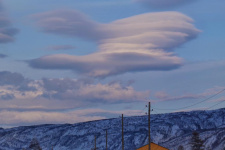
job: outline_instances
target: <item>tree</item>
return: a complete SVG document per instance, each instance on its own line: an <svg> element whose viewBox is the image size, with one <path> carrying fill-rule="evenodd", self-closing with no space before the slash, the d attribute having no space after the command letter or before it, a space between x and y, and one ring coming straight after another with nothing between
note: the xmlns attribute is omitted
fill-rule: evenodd
<svg viewBox="0 0 225 150"><path fill-rule="evenodd" d="M42 150L42 148L41 148L39 143L37 139L35 138L33 138L30 144L28 149L31 150Z"/></svg>
<svg viewBox="0 0 225 150"><path fill-rule="evenodd" d="M178 150L184 150L184 148L181 144L178 148Z"/></svg>
<svg viewBox="0 0 225 150"><path fill-rule="evenodd" d="M190 142L192 149L193 150L204 150L204 148L203 141L200 139L199 134L198 132L194 131L192 134L191 142Z"/></svg>
<svg viewBox="0 0 225 150"><path fill-rule="evenodd" d="M209 145L207 148L206 146L206 150L212 150Z"/></svg>

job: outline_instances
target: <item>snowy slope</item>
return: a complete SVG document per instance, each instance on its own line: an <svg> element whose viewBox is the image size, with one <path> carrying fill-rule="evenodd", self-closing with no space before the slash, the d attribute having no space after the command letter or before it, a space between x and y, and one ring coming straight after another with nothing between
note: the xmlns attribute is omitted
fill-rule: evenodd
<svg viewBox="0 0 225 150"><path fill-rule="evenodd" d="M52 147L56 150L91 150L94 146L94 136L97 136L97 144L98 150L105 150L105 129L108 129L108 150L121 150L121 118L116 119L102 120L82 123L74 124L52 125L45 125L21 127L6 129L0 129L0 150L20 150L27 147L32 139L33 137L38 139L43 150L48 150ZM192 131L196 130L200 133L200 137L205 141L205 145L208 149L219 150L223 150L225 143L225 109L218 109L220 110L206 111L199 111L152 115L151 118L151 133L152 141L172 150L177 150L178 145L183 145L186 150L190 149L189 143ZM129 117L124 119L125 137L125 150L133 150L146 144L148 140L147 133L148 135L147 128L148 127L147 116L141 116L137 117Z"/></svg>

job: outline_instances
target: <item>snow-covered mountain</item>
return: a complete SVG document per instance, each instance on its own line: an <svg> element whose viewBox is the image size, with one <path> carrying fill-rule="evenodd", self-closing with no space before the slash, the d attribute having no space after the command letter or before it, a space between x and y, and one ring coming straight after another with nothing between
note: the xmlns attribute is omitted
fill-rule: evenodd
<svg viewBox="0 0 225 150"><path fill-rule="evenodd" d="M108 129L108 150L121 150L121 118L103 120L81 123L73 124L51 125L44 125L20 127L7 129L0 128L0 150L20 150L29 146L31 139L37 138L43 150L49 150L53 147L54 150L90 150L94 148L94 137L97 136L97 144L98 150L105 150L105 129ZM217 109L219 110L205 111L198 111L174 113L151 115L151 135L152 141L170 149L171 150L177 150L178 146L181 145L187 150L191 149L189 143L193 131L195 130L200 133L200 137L204 142L206 148L214 150L223 150L225 146L225 109ZM125 150L133 150L146 144L148 140L148 125L147 116L139 116L135 117L130 117L124 118L124 126Z"/></svg>

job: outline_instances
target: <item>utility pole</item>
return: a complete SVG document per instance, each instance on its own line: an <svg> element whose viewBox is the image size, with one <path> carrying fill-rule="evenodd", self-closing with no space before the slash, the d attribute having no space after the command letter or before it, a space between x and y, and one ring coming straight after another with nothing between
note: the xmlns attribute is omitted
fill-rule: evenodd
<svg viewBox="0 0 225 150"><path fill-rule="evenodd" d="M96 143L96 135L95 137L95 149L93 150L97 150Z"/></svg>
<svg viewBox="0 0 225 150"><path fill-rule="evenodd" d="M96 135L95 138L95 148L91 150L97 150L96 143Z"/></svg>
<svg viewBox="0 0 225 150"><path fill-rule="evenodd" d="M107 143L108 137L107 128L106 130L106 150L107 150Z"/></svg>
<svg viewBox="0 0 225 150"><path fill-rule="evenodd" d="M124 150L124 132L123 129L124 131L123 126L123 113L122 115L122 150Z"/></svg>
<svg viewBox="0 0 225 150"><path fill-rule="evenodd" d="M148 132L149 136L149 142L148 140L149 144L149 150L151 150L151 135L150 131L151 133L150 128L150 118L151 106L151 102L149 102L149 104L148 108L149 106L148 111L148 128L149 134Z"/></svg>

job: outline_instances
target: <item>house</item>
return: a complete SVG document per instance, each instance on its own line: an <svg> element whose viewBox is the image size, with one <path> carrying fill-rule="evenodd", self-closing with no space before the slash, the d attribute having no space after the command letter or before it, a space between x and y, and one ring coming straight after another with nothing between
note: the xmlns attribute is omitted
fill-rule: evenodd
<svg viewBox="0 0 225 150"><path fill-rule="evenodd" d="M151 143L151 150L170 150L166 148L158 145L154 143ZM149 150L149 145L145 145L145 146L139 148L136 150Z"/></svg>

